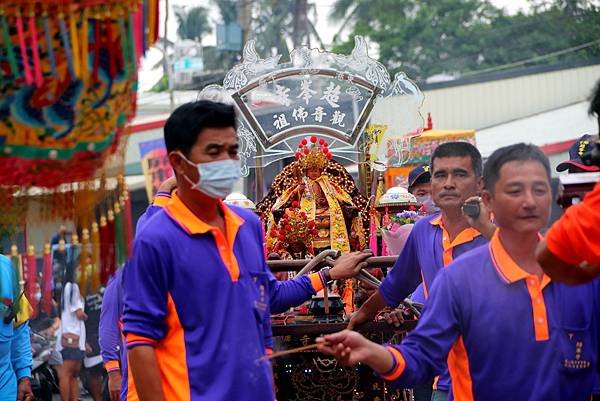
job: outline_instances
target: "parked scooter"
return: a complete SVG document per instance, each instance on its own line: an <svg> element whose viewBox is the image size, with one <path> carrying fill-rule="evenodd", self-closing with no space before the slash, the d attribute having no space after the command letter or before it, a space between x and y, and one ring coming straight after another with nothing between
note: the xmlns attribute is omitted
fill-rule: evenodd
<svg viewBox="0 0 600 401"><path fill-rule="evenodd" d="M34 395L38 401L52 401L53 393L59 391L58 382L58 376L52 367L49 363L55 344L55 340L33 332L31 334L31 344L33 353L32 374L31 384Z"/></svg>

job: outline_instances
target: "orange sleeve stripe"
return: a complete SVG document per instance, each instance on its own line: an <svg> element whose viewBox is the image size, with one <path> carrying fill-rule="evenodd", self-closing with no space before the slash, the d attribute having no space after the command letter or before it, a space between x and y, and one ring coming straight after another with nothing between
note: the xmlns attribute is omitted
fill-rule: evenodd
<svg viewBox="0 0 600 401"><path fill-rule="evenodd" d="M318 292L324 288L322 281L318 273L313 273L309 275L309 276L312 286L315 292Z"/></svg>
<svg viewBox="0 0 600 401"><path fill-rule="evenodd" d="M158 194L154 197L153 201L153 205L156 206L163 207L167 205L170 202L171 198L172 197L160 194Z"/></svg>
<svg viewBox="0 0 600 401"><path fill-rule="evenodd" d="M386 346L386 348L391 354L394 359L395 363L395 368L389 373L385 375L382 375L383 379L387 381L393 381L398 379L404 371L406 364L404 359L402 355L399 350L392 346Z"/></svg>
<svg viewBox="0 0 600 401"><path fill-rule="evenodd" d="M126 336L126 342L128 346L147 345L151 345L153 346L157 344L157 341L153 339L132 333L128 333Z"/></svg>
<svg viewBox="0 0 600 401"><path fill-rule="evenodd" d="M120 370L120 366L119 361L115 360L113 360L105 362L104 366L106 371L109 372Z"/></svg>

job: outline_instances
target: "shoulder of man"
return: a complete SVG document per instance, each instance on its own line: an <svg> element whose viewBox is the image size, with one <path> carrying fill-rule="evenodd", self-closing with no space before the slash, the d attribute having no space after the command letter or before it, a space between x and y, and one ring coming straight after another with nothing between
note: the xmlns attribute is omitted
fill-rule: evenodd
<svg viewBox="0 0 600 401"><path fill-rule="evenodd" d="M485 243L462 254L452 261L449 265L444 268L452 276L462 275L471 276L473 275L473 269L480 269L485 262L490 258L489 244Z"/></svg>

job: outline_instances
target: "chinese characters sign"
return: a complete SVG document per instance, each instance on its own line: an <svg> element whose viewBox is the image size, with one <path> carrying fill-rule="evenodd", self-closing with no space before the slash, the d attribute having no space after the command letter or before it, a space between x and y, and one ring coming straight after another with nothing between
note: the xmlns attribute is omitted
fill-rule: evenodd
<svg viewBox="0 0 600 401"><path fill-rule="evenodd" d="M168 160L167 152L165 146L164 141L161 137L160 139L153 140L139 143L140 153L143 173L146 180L146 189L149 202L151 202L161 183L165 180L173 175L173 173Z"/></svg>

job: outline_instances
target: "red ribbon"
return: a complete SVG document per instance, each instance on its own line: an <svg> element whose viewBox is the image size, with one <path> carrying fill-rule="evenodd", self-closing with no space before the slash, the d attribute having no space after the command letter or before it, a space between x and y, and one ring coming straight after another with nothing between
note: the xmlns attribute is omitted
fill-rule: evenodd
<svg viewBox="0 0 600 401"><path fill-rule="evenodd" d="M29 63L23 27L23 23L22 18L20 14L18 14L16 20L17 32L19 41L20 49L24 71L24 75L26 83L30 85L33 83L33 79Z"/></svg>
<svg viewBox="0 0 600 401"><path fill-rule="evenodd" d="M35 299L37 276L36 258L34 253L33 255L28 254L23 260L24 262L23 266L25 286L25 294L30 303L32 307L32 318L36 318L38 314L38 303Z"/></svg>

